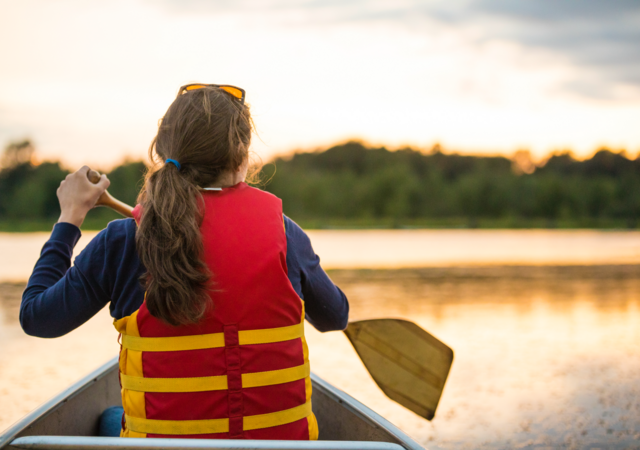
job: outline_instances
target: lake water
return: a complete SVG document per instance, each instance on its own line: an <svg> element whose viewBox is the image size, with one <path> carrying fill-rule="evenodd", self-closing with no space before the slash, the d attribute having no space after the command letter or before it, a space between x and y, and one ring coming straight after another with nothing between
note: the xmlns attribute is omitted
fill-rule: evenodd
<svg viewBox="0 0 640 450"><path fill-rule="evenodd" d="M375 268L381 269L419 267L438 267L490 265L591 265L640 264L640 231L502 230L316 230L308 232L316 253L320 255L323 267L330 269ZM49 233L0 233L0 281L22 281L29 275L44 243L48 239ZM95 236L97 232L85 232L76 247L76 255Z"/></svg>
<svg viewBox="0 0 640 450"><path fill-rule="evenodd" d="M434 421L428 422L388 400L374 384L342 333L319 333L308 326L307 332L314 371L391 420L428 448L640 448L640 232L511 231L317 231L309 234L326 267L337 269L329 273L351 299L351 320L394 316L412 320L451 346L455 352L454 364ZM116 334L106 309L68 336L48 341L24 336L17 321L20 292L47 234L11 235L0 235L0 363L0 430L6 427L75 380L117 354Z"/></svg>

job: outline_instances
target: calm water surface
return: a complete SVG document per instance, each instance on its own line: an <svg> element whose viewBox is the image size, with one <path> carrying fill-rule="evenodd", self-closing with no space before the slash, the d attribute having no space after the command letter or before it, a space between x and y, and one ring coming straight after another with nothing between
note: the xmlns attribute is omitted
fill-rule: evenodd
<svg viewBox="0 0 640 450"><path fill-rule="evenodd" d="M455 352L454 364L434 421L428 422L388 400L373 383L342 333L321 334L308 327L312 370L391 420L428 448L640 448L640 266L636 265L639 238L637 233L551 232L472 232L416 232L411 239L416 251L425 252L432 268L392 270L335 270L330 274L351 299L351 320L394 316L412 320L451 346ZM23 283L5 281L0 286L0 429L4 428L78 378L116 354L118 347L107 309L83 326L63 338L47 340L24 336L16 319ZM406 233L366 232L362 235L352 232L321 232L311 237L326 266L345 267L366 255L373 255L374 263L357 267L375 267L384 258L369 247L391 249L390 266L416 267L423 263L415 259L402 262L402 252L409 252ZM14 266L4 280L23 280L37 257L42 236L18 236L10 243L0 234L0 268ZM19 274L5 249L12 244L14 254L32 255L27 271ZM527 260L529 250L534 264L584 264L576 267L516 266ZM480 267L482 251L489 266Z"/></svg>
<svg viewBox="0 0 640 450"><path fill-rule="evenodd" d="M320 255L324 268L381 268L434 267L468 265L582 265L607 264L640 264L640 231L540 230L315 230L308 232L316 251ZM0 233L0 281L21 281L27 278L49 233ZM75 249L77 254L95 236L96 232L85 232Z"/></svg>

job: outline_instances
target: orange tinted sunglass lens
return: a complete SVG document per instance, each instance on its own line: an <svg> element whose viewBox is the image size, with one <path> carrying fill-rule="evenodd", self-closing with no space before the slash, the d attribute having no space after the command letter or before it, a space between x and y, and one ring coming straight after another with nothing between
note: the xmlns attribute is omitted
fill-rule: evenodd
<svg viewBox="0 0 640 450"><path fill-rule="evenodd" d="M189 85L185 87L185 90L188 91L204 88L206 87L206 85L200 84L195 84L193 85Z"/></svg>
<svg viewBox="0 0 640 450"><path fill-rule="evenodd" d="M243 99L243 95L242 91L236 88L229 86L221 86L219 87L229 93L235 97L239 99Z"/></svg>
<svg viewBox="0 0 640 450"><path fill-rule="evenodd" d="M211 87L216 87L222 89L236 98L240 100L244 103L244 94L242 90L238 88L231 86L226 85L202 84L193 84L191 85L187 85L182 87L181 93L185 93L185 92L204 88Z"/></svg>

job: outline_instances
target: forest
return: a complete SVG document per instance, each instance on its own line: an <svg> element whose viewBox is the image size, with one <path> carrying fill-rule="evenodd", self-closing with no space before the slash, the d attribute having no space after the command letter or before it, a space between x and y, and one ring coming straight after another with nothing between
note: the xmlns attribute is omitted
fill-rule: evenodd
<svg viewBox="0 0 640 450"><path fill-rule="evenodd" d="M623 153L600 148L590 159L578 160L568 152L551 154L543 163L534 164L526 152L518 152L511 158L503 156L474 156L445 152L437 146L427 152L409 148L391 151L384 147L371 147L359 142L348 142L313 152L299 152L264 163L257 186L281 197L285 214L307 228L476 228L637 228L640 214L640 158L632 159ZM68 172L59 162L33 163L36 150L29 140L7 144L2 157L0 176L0 231L48 230L60 214L55 190ZM146 167L142 161L125 161L107 173L111 181L110 193L125 202L134 205ZM103 208L97 208L89 214L83 229L101 229L118 215Z"/></svg>

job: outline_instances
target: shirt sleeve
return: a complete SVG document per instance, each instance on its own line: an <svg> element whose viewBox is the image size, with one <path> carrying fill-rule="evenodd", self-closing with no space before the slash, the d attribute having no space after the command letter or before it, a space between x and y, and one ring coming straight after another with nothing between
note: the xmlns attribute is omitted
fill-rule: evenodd
<svg viewBox="0 0 640 450"><path fill-rule="evenodd" d="M78 262L79 256L76 260L76 265L70 267L73 250L81 235L80 228L68 223L59 223L54 226L51 236L44 246L23 295L20 310L20 322L23 329L29 335L46 338L52 338L64 335L86 322L103 308L111 300L108 294L97 284L88 279ZM103 230L83 251L81 255L98 255L104 252L102 235L107 230Z"/></svg>
<svg viewBox="0 0 640 450"><path fill-rule="evenodd" d="M284 217L287 242L287 265L289 278L293 286L305 303L306 319L317 329L322 332L336 330L343 330L348 326L349 304L346 296L332 281L320 265L320 258L315 254L308 235L294 222L286 216Z"/></svg>

